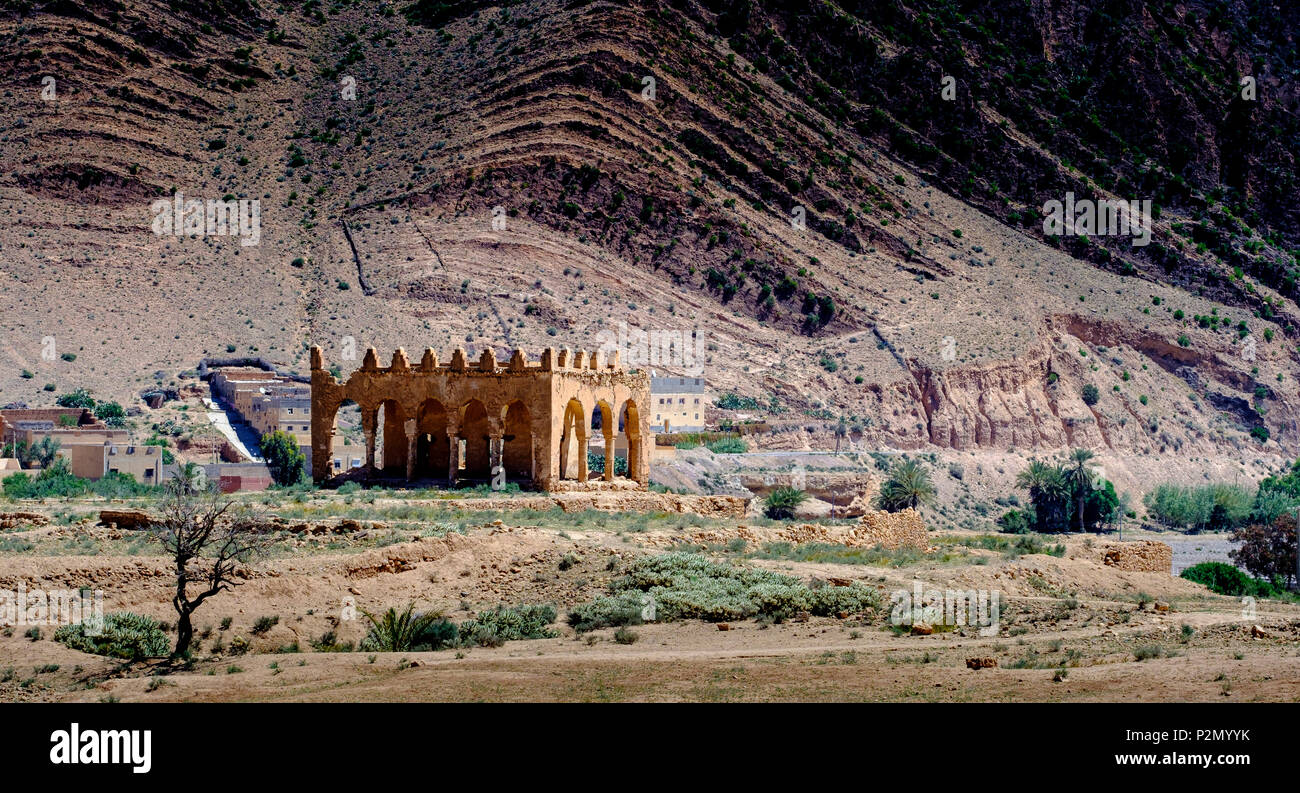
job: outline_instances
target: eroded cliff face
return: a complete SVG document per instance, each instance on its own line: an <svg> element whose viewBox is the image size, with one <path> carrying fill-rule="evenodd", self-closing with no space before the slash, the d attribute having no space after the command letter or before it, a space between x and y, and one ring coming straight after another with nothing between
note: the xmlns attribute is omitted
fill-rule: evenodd
<svg viewBox="0 0 1300 793"><path fill-rule="evenodd" d="M1208 454L1243 453L1261 444L1246 434L1255 426L1285 433L1295 430L1296 402L1291 387L1266 387L1258 370L1270 365L1258 351L1250 358L1241 336L1230 335L1217 350L1191 350L1150 329L1059 313L1044 320L1040 341L1012 359L964 365L910 358L891 381L871 389L863 404L871 420L862 435L870 442L900 449L1052 451L1075 447L1132 452L1195 451ZM1271 453L1285 451L1274 440Z"/></svg>

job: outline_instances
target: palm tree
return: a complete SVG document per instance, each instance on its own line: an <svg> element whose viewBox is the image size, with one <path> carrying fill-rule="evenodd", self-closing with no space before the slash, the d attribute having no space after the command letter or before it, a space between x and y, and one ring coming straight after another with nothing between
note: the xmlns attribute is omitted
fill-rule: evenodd
<svg viewBox="0 0 1300 793"><path fill-rule="evenodd" d="M1076 500L1078 504L1078 515L1080 532L1084 532L1084 513L1088 490L1092 484L1092 471L1085 466L1094 458L1094 454L1086 449L1079 448L1072 450L1068 462L1072 465L1067 471L1067 480L1074 486Z"/></svg>
<svg viewBox="0 0 1300 793"><path fill-rule="evenodd" d="M1030 499L1035 508L1035 522L1038 531L1046 531L1056 520L1068 496L1068 488L1062 469L1033 458L1027 467L1017 475L1016 483L1018 487L1028 490Z"/></svg>
<svg viewBox="0 0 1300 793"><path fill-rule="evenodd" d="M932 502L936 492L928 470L917 461L910 460L895 463L887 480L881 485L877 500L878 509L894 512L909 508L916 509L920 504Z"/></svg>
<svg viewBox="0 0 1300 793"><path fill-rule="evenodd" d="M361 609L371 626L369 631L360 644L360 649L365 651L404 652L425 644L429 644L432 650L454 642L455 628L438 612L414 613L414 603L409 603L403 612L399 612L392 606L384 614L377 616Z"/></svg>

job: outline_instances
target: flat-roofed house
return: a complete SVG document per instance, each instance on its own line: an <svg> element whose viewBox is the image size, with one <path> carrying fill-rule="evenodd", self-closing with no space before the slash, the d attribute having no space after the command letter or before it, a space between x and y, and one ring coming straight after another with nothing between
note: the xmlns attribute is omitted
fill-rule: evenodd
<svg viewBox="0 0 1300 793"><path fill-rule="evenodd" d="M703 431L705 427L705 408L709 403L708 386L702 377L651 377L651 398L652 408L651 429L658 433Z"/></svg>

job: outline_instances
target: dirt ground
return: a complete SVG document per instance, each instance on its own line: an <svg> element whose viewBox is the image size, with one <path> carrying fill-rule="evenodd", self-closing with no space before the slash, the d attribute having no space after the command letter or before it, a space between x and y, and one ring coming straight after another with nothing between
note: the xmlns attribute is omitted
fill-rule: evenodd
<svg viewBox="0 0 1300 793"><path fill-rule="evenodd" d="M1101 564L1101 549L1110 539L1045 537L1026 551L1000 536L934 531L929 552L887 554L834 546L771 546L766 540L781 528L752 520L589 513L460 513L444 504L378 502L364 507L383 521L338 524L358 509L332 495L267 508L292 522L305 515L318 522L280 536L273 551L237 588L212 598L195 613L199 647L189 668L170 669L159 663L124 663L76 651L52 640L52 626L34 640L21 625L0 634L0 701L1295 701L1300 699L1300 605L1261 600L1250 619L1239 602L1170 575L1124 571ZM604 593L628 559L685 547L728 562L771 567L807 582L846 579L879 588L887 605L892 593L914 587L997 590L1001 599L1000 630L987 637L969 626L915 636L891 626L888 611L770 623L685 621L634 626L632 643L616 643L613 628L577 635L563 620L567 609ZM104 591L105 611L129 610L173 622L168 564L138 533L92 525L93 505L62 505L48 525L17 525L0 533L0 589L88 587ZM502 647L399 653L325 652L312 646L331 630L339 643L360 641L368 624L360 613L350 620L348 606L375 612L410 602L459 622L494 604L547 603L557 606L559 638L508 642ZM969 669L967 659L994 659L994 667ZM253 631L256 620L276 618L269 630ZM248 651L235 655L236 636L248 641Z"/></svg>

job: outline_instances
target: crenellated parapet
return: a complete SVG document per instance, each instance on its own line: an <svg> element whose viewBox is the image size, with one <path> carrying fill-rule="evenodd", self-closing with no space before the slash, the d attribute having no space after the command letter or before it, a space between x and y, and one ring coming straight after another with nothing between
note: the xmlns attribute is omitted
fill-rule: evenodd
<svg viewBox="0 0 1300 793"><path fill-rule="evenodd" d="M537 371L555 371L579 373L627 373L617 349L607 356L602 350L578 350L547 348L531 359L524 350L516 348L506 362L499 361L493 348L485 348L477 360L470 359L463 348L455 348L446 362L440 362L437 351L426 347L418 364L412 365L405 349L397 348L392 354L389 366L380 367L378 350L370 346L365 352L359 371L373 374L453 372L472 372L498 374L524 374ZM326 371L327 365L323 351L318 345L311 348L311 370Z"/></svg>

